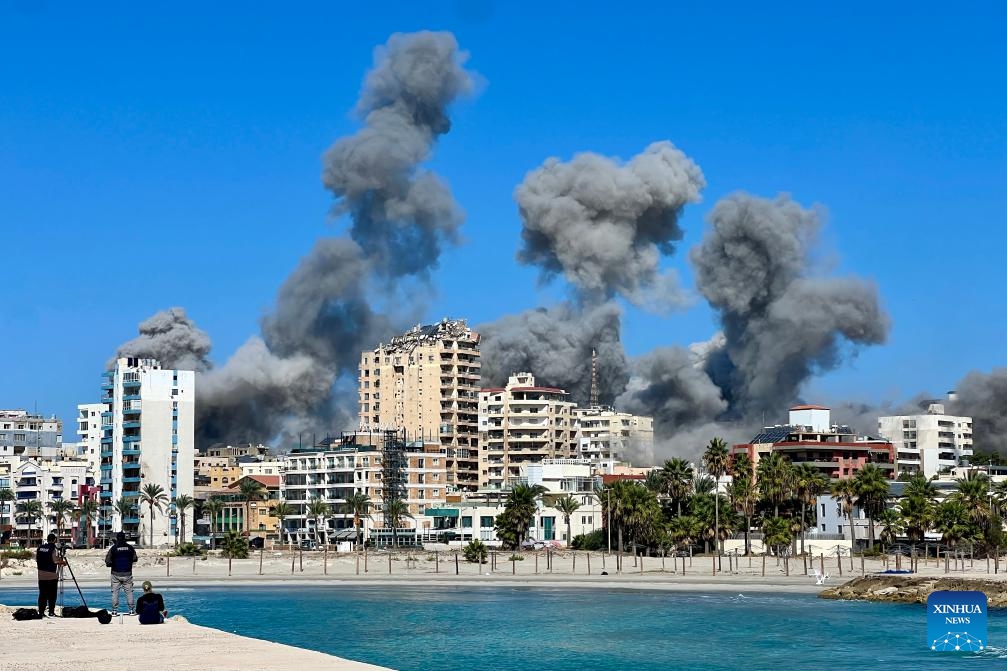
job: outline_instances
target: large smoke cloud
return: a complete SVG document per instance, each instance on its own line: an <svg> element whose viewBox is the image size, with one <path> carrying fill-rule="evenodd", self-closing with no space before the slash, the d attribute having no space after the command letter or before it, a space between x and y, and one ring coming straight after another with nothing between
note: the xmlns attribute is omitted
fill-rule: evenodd
<svg viewBox="0 0 1007 671"><path fill-rule="evenodd" d="M956 391L957 399L948 407L949 412L973 417L973 434L976 448L987 451L994 450L1007 457L1007 368L996 368L988 373L974 371L969 373L960 381Z"/></svg>
<svg viewBox="0 0 1007 671"><path fill-rule="evenodd" d="M197 445L204 446L214 442L265 441L282 434L290 436L305 428L338 431L355 426L355 406L339 383L340 376L354 377L360 352L391 335L423 309L415 300L408 307L389 299L425 282L445 246L455 242L463 216L445 183L421 166L430 156L436 139L450 129L447 106L473 88L473 78L463 67L467 57L450 33L421 32L395 35L376 54L374 67L366 77L356 109L364 124L358 132L335 143L324 155L322 181L336 198L334 213L350 215L349 237L320 240L280 288L274 311L262 319L262 338L252 337L221 368L202 374L198 382ZM208 370L209 340L177 309L145 321L140 337L120 348L120 352L156 356L172 367ZM374 301L383 297L391 309L384 314L373 309Z"/></svg>
<svg viewBox="0 0 1007 671"><path fill-rule="evenodd" d="M624 165L593 153L580 153L567 163L552 158L527 175L515 194L523 224L522 237L524 245L517 256L521 262L539 266L545 278L560 272L589 304L621 295L635 304L677 305L685 302L674 276L660 272L659 262L662 254L671 254L684 233L677 222L685 204L698 201L706 182L699 167L669 142L654 143Z"/></svg>

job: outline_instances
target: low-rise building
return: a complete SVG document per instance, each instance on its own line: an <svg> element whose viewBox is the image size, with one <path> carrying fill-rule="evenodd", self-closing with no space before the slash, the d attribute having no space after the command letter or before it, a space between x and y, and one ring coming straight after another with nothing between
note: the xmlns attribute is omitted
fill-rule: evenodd
<svg viewBox="0 0 1007 671"><path fill-rule="evenodd" d="M878 433L896 446L899 472L920 473L929 478L959 466L967 465L973 453L972 417L946 414L944 403L930 400L922 413L912 415L882 416L878 418Z"/></svg>

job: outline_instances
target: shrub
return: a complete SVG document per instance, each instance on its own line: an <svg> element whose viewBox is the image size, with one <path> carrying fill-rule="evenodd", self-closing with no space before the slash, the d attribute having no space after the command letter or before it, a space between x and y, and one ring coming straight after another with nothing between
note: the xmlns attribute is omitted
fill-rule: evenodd
<svg viewBox="0 0 1007 671"><path fill-rule="evenodd" d="M467 562L483 564L486 563L488 555L488 549L479 539L473 539L462 551Z"/></svg>
<svg viewBox="0 0 1007 671"><path fill-rule="evenodd" d="M522 561L524 560L524 556L517 554L512 554L508 559L508 561Z"/></svg>
<svg viewBox="0 0 1007 671"><path fill-rule="evenodd" d="M26 549L22 549L18 550L14 549L10 549L2 551L2 557L6 560L28 560L34 557L33 551Z"/></svg>
<svg viewBox="0 0 1007 671"><path fill-rule="evenodd" d="M596 551L604 550L607 546L606 532L602 529L597 529L587 534L575 536L571 543L571 549L577 550Z"/></svg>
<svg viewBox="0 0 1007 671"><path fill-rule="evenodd" d="M186 542L179 545L172 554L173 556L182 557L198 557L203 555L203 548L200 546L190 542Z"/></svg>

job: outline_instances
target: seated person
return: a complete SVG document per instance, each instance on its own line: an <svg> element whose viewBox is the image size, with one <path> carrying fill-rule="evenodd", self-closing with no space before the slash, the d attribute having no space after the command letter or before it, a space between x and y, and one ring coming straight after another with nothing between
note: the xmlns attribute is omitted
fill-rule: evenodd
<svg viewBox="0 0 1007 671"><path fill-rule="evenodd" d="M165 608L163 600L161 595L152 591L152 583L146 580L142 585L143 594L137 601L135 606L140 624L161 624L168 613Z"/></svg>

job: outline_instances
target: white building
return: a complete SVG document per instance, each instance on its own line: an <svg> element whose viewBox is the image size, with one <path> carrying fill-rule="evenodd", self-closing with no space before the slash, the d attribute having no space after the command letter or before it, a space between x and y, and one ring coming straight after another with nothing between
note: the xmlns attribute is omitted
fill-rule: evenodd
<svg viewBox="0 0 1007 671"><path fill-rule="evenodd" d="M24 544L31 546L38 543L50 532L55 532L58 526L56 517L49 506L52 502L64 500L76 505L92 491L96 475L85 460L61 460L25 459L14 457L6 461L0 480L0 488L7 487L14 493L13 510L3 514L2 524L11 526L4 530ZM42 505L42 515L31 520L18 510L21 505L33 501ZM63 521L63 534L60 540L71 542L76 538L75 530L76 524L67 516ZM97 519L92 521L92 533L96 527Z"/></svg>
<svg viewBox="0 0 1007 671"><path fill-rule="evenodd" d="M591 407L587 408L574 408L573 415L576 429L577 457L588 459L596 463L608 461L619 461L637 465L651 465L654 457L653 421L651 417L637 416L604 407Z"/></svg>
<svg viewBox="0 0 1007 671"><path fill-rule="evenodd" d="M173 501L181 494L193 496L195 380L195 372L163 369L157 360L130 357L117 359L114 369L105 373L102 388L102 435L100 439L101 499L108 520L103 527L105 532L122 530L131 538L145 545L151 544L151 530L155 546L174 542L177 529ZM139 505L142 487L149 484L160 485L168 502L151 521L149 506ZM115 509L119 499L137 503L132 512L124 517ZM191 536L191 525L187 525L186 536Z"/></svg>
<svg viewBox="0 0 1007 671"><path fill-rule="evenodd" d="M85 459L92 464L96 474L100 469L101 460L100 456L102 429L102 414L106 409L105 404L99 403L91 404L78 404L77 429L79 440L77 444L76 457Z"/></svg>
<svg viewBox="0 0 1007 671"><path fill-rule="evenodd" d="M883 416L878 419L879 434L892 442L896 449L898 471L910 473L920 472L929 478L943 470L956 467L967 461L973 455L972 417L946 415L944 404L937 402L930 402L924 413L915 415Z"/></svg>
<svg viewBox="0 0 1007 671"><path fill-rule="evenodd" d="M23 410L0 410L0 459L8 457L37 458L57 459L62 457L62 421L54 417L49 418Z"/></svg>

